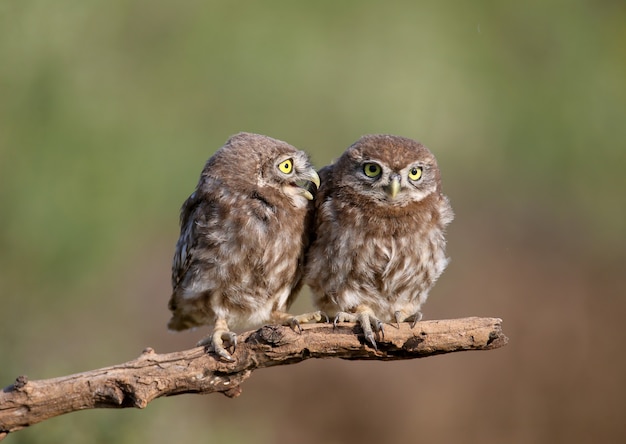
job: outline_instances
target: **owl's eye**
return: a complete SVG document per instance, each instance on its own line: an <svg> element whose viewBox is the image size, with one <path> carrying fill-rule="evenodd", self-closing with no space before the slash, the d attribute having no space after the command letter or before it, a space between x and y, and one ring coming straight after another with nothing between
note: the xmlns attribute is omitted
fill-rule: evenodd
<svg viewBox="0 0 626 444"><path fill-rule="evenodd" d="M410 180L416 181L420 179L422 175L422 168L420 167L413 167L409 172L408 176Z"/></svg>
<svg viewBox="0 0 626 444"><path fill-rule="evenodd" d="M278 167L280 171L286 174L290 174L292 172L293 168L293 163L292 159L287 159L280 163L279 163Z"/></svg>
<svg viewBox="0 0 626 444"><path fill-rule="evenodd" d="M382 171L380 166L378 164L374 163L365 163L364 166L364 171L365 175L371 178L372 178L376 177L380 175Z"/></svg>

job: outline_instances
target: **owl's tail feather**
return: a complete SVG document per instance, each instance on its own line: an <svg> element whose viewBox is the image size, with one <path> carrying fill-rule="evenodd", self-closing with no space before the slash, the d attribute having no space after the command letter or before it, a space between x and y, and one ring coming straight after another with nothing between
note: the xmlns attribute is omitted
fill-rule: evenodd
<svg viewBox="0 0 626 444"><path fill-rule="evenodd" d="M182 310L178 309L170 303L170 308L173 313L171 318L169 321L167 326L169 330L178 331L186 330L192 328L202 325L203 323L198 321L196 318L188 313L186 313Z"/></svg>
<svg viewBox="0 0 626 444"><path fill-rule="evenodd" d="M187 323L183 321L183 319L174 315L169 321L167 326L169 330L178 331L186 330L187 329L191 328L191 326Z"/></svg>
<svg viewBox="0 0 626 444"><path fill-rule="evenodd" d="M203 298L197 298L186 300L182 299L179 293L175 291L169 300L168 307L172 313L172 317L168 323L168 329L175 331L180 331L189 329L203 325L209 324L208 320L210 319L204 309Z"/></svg>

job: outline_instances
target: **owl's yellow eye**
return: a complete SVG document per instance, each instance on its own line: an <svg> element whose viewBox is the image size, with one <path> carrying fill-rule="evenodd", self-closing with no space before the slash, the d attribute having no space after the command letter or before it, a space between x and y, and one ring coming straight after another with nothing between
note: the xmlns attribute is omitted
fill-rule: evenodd
<svg viewBox="0 0 626 444"><path fill-rule="evenodd" d="M408 174L409 179L415 181L420 179L422 175L422 168L420 167L412 167Z"/></svg>
<svg viewBox="0 0 626 444"><path fill-rule="evenodd" d="M287 159L280 163L279 163L278 167L280 171L286 174L290 174L292 172L293 168L293 163L292 159Z"/></svg>
<svg viewBox="0 0 626 444"><path fill-rule="evenodd" d="M378 164L374 163L366 163L363 170L366 176L372 178L376 177L380 175L382 171L380 166Z"/></svg>

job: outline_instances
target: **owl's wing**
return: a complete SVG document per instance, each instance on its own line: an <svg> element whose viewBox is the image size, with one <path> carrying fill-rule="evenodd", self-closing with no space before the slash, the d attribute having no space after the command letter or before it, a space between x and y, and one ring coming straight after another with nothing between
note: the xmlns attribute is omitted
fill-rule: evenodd
<svg viewBox="0 0 626 444"><path fill-rule="evenodd" d="M168 305L173 314L168 324L169 329L178 331L209 323L209 320L204 312L196 310L193 302L189 304L189 298L207 297L201 289L206 278L206 258L214 250L216 242L220 242L210 233L215 229L218 201L206 193L196 190L183 204L180 214L180 236L176 245L172 266L172 284L173 290ZM188 292L195 289L193 293Z"/></svg>
<svg viewBox="0 0 626 444"><path fill-rule="evenodd" d="M198 191L196 191L183 203L180 213L180 225L181 229L180 236L177 242L173 259L172 268L172 287L175 290L188 271L193 258L193 252L196 246L196 242L197 236L193 235L196 228L195 218L202 201L198 196Z"/></svg>

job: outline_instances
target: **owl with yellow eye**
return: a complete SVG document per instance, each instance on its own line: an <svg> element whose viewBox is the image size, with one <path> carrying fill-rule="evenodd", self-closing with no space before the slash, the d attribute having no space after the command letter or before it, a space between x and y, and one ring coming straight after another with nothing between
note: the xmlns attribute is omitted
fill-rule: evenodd
<svg viewBox="0 0 626 444"><path fill-rule="evenodd" d="M440 172L435 157L425 146L411 139L389 135L368 135L362 137L346 150L335 163L322 169L319 173L322 184L316 195L312 242L307 254L305 280L312 290L315 305L320 310L335 317L335 322L358 322L363 330L365 339L372 347L377 348L375 333L384 338L384 323L409 321L413 327L422 317L421 308L434 284L447 266L445 230L454 217L448 198L442 193Z"/></svg>
<svg viewBox="0 0 626 444"><path fill-rule="evenodd" d="M199 345L209 345L221 360L233 361L231 353L236 344L236 335L230 327L246 328L269 322L289 325L296 329L304 322L319 322L323 315L317 312L293 316L286 312L302 286L304 253L308 243L312 191L320 184L318 176L305 153L282 141L258 134L241 133L232 137L206 162L195 190L182 206L180 216L180 236L177 242L172 267L172 294L168 305L173 315L167 327L177 331L207 325L213 330Z"/></svg>

